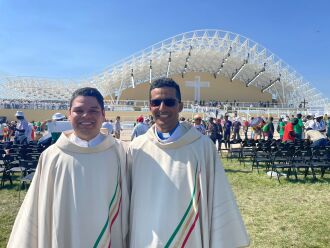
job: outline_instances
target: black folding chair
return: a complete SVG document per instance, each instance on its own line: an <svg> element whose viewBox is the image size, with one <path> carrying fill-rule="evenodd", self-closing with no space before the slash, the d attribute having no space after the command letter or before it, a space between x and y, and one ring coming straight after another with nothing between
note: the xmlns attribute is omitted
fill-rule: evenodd
<svg viewBox="0 0 330 248"><path fill-rule="evenodd" d="M276 175L279 182L280 184L280 177L284 175L286 175L287 178L289 178L292 173L294 173L297 180L297 175L295 171L295 167L292 166L291 157L292 159L292 152L289 150L280 150L276 152L272 156L271 175L271 179L273 175L273 173ZM286 173L286 174L284 173L285 171Z"/></svg>
<svg viewBox="0 0 330 248"><path fill-rule="evenodd" d="M313 178L316 179L316 171L319 170L320 170L321 174L321 178L323 177L326 171L330 169L330 150L323 148L314 148L312 152L311 167L310 165L313 176Z"/></svg>
<svg viewBox="0 0 330 248"><path fill-rule="evenodd" d="M312 155L310 148L306 150L296 150L291 159L292 168L293 166L294 168L294 169L296 180L298 179L298 171L299 173L302 169L303 171L304 178L306 178L308 174L308 171L310 167Z"/></svg>
<svg viewBox="0 0 330 248"><path fill-rule="evenodd" d="M270 148L271 147L263 146L259 146L259 147L255 149L255 153L253 158L252 167L252 172L255 166L257 169L258 174L259 172L259 167L262 165L264 165L266 169L268 169L272 161L271 157Z"/></svg>

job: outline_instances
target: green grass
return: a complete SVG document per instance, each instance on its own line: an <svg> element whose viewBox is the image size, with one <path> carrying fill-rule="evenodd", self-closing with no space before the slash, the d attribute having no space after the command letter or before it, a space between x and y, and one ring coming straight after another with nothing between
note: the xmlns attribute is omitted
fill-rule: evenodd
<svg viewBox="0 0 330 248"><path fill-rule="evenodd" d="M234 192L251 240L251 247L329 247L330 241L330 177L329 173L325 175L324 179L319 179L315 181L311 180L311 175L306 180L300 175L298 182L281 177L280 185L276 179L270 179L266 174L264 170L260 170L260 175L255 171L251 173L251 166L247 164L245 167L234 160L232 161L223 159L223 163Z"/></svg>
<svg viewBox="0 0 330 248"><path fill-rule="evenodd" d="M281 177L281 184L275 179L268 178L262 168L259 175L256 171L252 172L250 164L240 165L237 160L229 161L223 158L223 163L234 192L251 240L251 247L259 247L263 248L274 247L329 247L330 241L330 173L327 173L324 178L313 181L310 175L305 181L301 175L298 182ZM9 237L14 220L19 208L17 185L11 186L7 182L5 188L0 189L0 247L5 247ZM21 200L24 196L24 190L22 191Z"/></svg>
<svg viewBox="0 0 330 248"><path fill-rule="evenodd" d="M21 202L19 202L19 193L17 185L18 181L14 181L14 185L12 186L7 182L6 181L5 187L0 189L0 247L6 247L8 240L14 221L17 214L22 201L24 198L26 191L22 190L21 193Z"/></svg>

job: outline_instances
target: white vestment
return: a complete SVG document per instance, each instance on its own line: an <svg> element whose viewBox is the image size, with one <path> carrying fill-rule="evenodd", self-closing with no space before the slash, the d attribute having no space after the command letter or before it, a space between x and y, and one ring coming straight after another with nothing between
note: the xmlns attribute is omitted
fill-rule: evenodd
<svg viewBox="0 0 330 248"><path fill-rule="evenodd" d="M241 247L249 245L249 239L232 191L228 183L225 173L214 145L208 137L203 135L187 123L179 124L185 129L184 133L178 140L168 143L162 143L156 138L153 127L149 129L147 133L134 139L128 150L128 166L131 179L130 236L130 247L136 248L149 247L165 247L220 248Z"/></svg>
<svg viewBox="0 0 330 248"><path fill-rule="evenodd" d="M102 143L94 147L80 147L70 142L68 137L71 131L61 134L57 142L42 153L32 182L17 217L7 247L38 247L42 248L57 247L65 248L100 247L126 247L128 229L128 213L129 203L126 180L126 156L123 144L109 135L104 139Z"/></svg>

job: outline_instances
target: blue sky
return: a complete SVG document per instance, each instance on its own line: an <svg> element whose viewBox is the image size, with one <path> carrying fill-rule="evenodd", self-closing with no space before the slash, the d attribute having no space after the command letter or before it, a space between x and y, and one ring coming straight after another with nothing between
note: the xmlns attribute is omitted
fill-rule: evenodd
<svg viewBox="0 0 330 248"><path fill-rule="evenodd" d="M324 0L316 1L298 0L251 0L247 1L197 0L185 1L177 0L157 1L146 0L134 1L130 0L122 1L99 0L87 1L83 0L77 1L61 0L53 1L19 0L0 0L0 78L7 75L81 79L101 72L107 67L117 61L160 41L181 33L198 29L220 29L237 33L253 40L270 50L296 70L315 87L323 92L325 96L330 97L330 14L330 1Z"/></svg>

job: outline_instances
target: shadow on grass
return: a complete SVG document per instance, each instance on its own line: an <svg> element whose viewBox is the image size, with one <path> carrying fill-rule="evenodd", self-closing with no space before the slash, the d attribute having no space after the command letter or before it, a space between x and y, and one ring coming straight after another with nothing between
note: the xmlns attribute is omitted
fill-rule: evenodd
<svg viewBox="0 0 330 248"><path fill-rule="evenodd" d="M0 191L2 189L11 190L16 189L17 191L18 187L18 184L17 183L13 183L13 184L8 183L6 184L2 187L0 187Z"/></svg>
<svg viewBox="0 0 330 248"><path fill-rule="evenodd" d="M226 168L225 171L227 173L243 173L248 174L246 173L251 173L252 171L243 170L239 170L231 169Z"/></svg>

